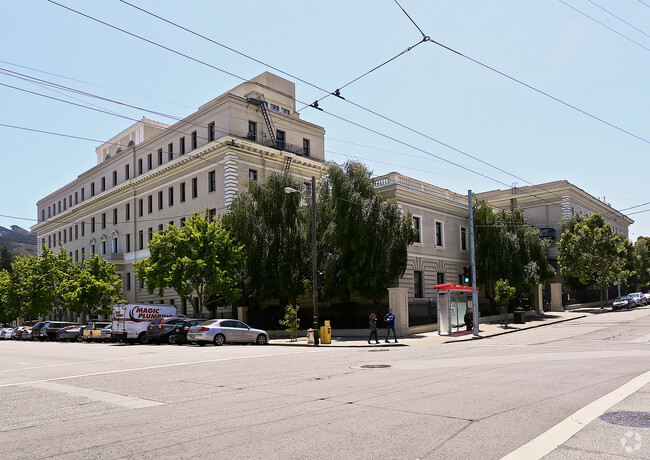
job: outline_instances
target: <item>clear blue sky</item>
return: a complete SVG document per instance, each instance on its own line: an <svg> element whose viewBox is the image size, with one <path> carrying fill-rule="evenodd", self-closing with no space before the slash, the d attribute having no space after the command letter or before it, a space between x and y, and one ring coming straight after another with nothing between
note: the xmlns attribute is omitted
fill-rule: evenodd
<svg viewBox="0 0 650 460"><path fill-rule="evenodd" d="M451 1L399 0L414 22L432 39L556 97L637 136L643 141L569 108L431 42L423 43L341 91L346 98L512 174L506 174L331 96L319 104L327 111L401 141L395 142L311 108L302 111L302 117L326 128L326 158L341 163L353 157L367 164L377 175L395 171L461 193L564 179L621 209L650 202L647 184L650 144L650 0L543 0ZM420 41L423 36L393 0L234 2L158 0L131 0L135 4L331 92ZM1 67L151 110L182 117L192 113L198 106L239 84L240 80L90 20L44 0L5 1L0 19ZM0 123L96 139L83 141L1 127L0 214L0 225L29 227L36 216L36 201L69 182L96 163L94 148L133 122L0 86ZM271 69L161 22L117 0L95 1L59 0L63 4L247 79ZM79 103L89 104L136 119L144 116L169 123L174 121L163 116L42 87L2 74L0 83ZM650 204L626 211L636 221L629 230L631 239L650 234L650 211ZM323 96L321 91L296 81L297 100L311 102ZM457 163L459 168L432 155Z"/></svg>

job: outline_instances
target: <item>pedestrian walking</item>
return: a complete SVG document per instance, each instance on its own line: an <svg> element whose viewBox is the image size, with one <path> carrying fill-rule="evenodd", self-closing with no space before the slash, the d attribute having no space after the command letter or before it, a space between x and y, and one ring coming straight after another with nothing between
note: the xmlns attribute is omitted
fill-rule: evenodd
<svg viewBox="0 0 650 460"><path fill-rule="evenodd" d="M369 345L371 343L371 339L374 337L377 344L379 343L377 335L377 318L375 313L374 312L370 314L369 319L370 335L368 341Z"/></svg>
<svg viewBox="0 0 650 460"><path fill-rule="evenodd" d="M464 316L464 321L466 325L466 330L468 331L472 331L473 329L473 315L472 311L468 307Z"/></svg>
<svg viewBox="0 0 650 460"><path fill-rule="evenodd" d="M385 315L384 320L385 321L387 325L387 329L385 342L389 344L389 340L390 332L392 330L394 338L395 343L397 343L397 341L394 322L395 320L395 315L392 313L392 309L389 309L387 314Z"/></svg>

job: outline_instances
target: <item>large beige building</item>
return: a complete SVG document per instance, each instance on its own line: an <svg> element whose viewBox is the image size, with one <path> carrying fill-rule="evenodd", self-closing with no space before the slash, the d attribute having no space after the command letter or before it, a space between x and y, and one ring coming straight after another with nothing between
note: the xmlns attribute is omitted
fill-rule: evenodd
<svg viewBox="0 0 650 460"><path fill-rule="evenodd" d="M170 290L162 299L149 294L134 276L133 262L148 256L147 243L155 233L173 223L179 227L191 213L206 211L206 206L214 216L223 214L236 193L244 188L247 181L261 179L273 172L287 171L307 179L321 174L324 167L324 128L300 119L295 109L295 84L270 73L266 72L201 106L196 112L171 126L144 118L96 148L97 165L38 202L38 223L31 228L38 233L39 254L45 246L56 252L63 246L77 262L85 255L95 253L115 264L123 282L124 299L133 303L164 303L177 305L179 312L187 313L188 306L182 305L174 292Z"/></svg>

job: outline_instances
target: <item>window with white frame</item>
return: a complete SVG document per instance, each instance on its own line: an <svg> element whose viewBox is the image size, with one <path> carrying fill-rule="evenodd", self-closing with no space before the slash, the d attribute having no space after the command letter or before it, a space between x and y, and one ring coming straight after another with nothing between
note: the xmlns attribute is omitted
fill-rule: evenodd
<svg viewBox="0 0 650 460"><path fill-rule="evenodd" d="M422 236L421 221L421 217L419 216L413 216L413 221L412 225L414 230L416 233L416 238L414 242L417 243L422 243Z"/></svg>
<svg viewBox="0 0 650 460"><path fill-rule="evenodd" d="M443 222L439 221L435 221L435 236L436 246L439 247L443 247L445 246L444 237L444 229Z"/></svg>

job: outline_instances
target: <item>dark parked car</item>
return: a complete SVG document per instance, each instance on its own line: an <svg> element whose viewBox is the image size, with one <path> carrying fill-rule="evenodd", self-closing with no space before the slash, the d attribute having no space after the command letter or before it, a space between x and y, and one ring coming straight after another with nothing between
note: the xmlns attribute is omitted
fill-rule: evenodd
<svg viewBox="0 0 650 460"><path fill-rule="evenodd" d="M146 339L147 342L158 343L168 342L175 326L180 322L188 320L186 317L160 317L155 319L147 326Z"/></svg>
<svg viewBox="0 0 650 460"><path fill-rule="evenodd" d="M636 302L631 296L627 295L621 297L614 300L612 308L614 310L616 310L624 308L632 308L636 307Z"/></svg>
<svg viewBox="0 0 650 460"><path fill-rule="evenodd" d="M56 341L72 341L81 342L82 338L82 333L85 326L79 325L71 325L67 327L60 330L57 334Z"/></svg>
<svg viewBox="0 0 650 460"><path fill-rule="evenodd" d="M33 338L41 341L48 340L53 341L57 339L57 334L60 330L69 326L76 326L80 324L70 322L56 321L45 321L43 322L39 322L34 325L33 332Z"/></svg>
<svg viewBox="0 0 650 460"><path fill-rule="evenodd" d="M177 344L190 343L187 339L187 334L192 326L198 325L204 321L203 319L185 319L187 320L180 321L175 325L168 339L168 343L173 344Z"/></svg>

